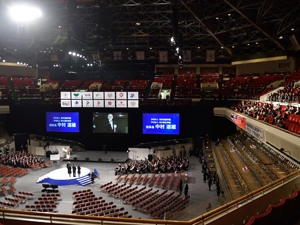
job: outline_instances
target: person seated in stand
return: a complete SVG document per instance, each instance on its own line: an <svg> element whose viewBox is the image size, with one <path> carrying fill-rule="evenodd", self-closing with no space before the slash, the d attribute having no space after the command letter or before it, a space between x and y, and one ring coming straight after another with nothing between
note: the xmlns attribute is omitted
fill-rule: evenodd
<svg viewBox="0 0 300 225"><path fill-rule="evenodd" d="M121 172L122 167L120 162L119 164L115 169L115 175L116 175Z"/></svg>

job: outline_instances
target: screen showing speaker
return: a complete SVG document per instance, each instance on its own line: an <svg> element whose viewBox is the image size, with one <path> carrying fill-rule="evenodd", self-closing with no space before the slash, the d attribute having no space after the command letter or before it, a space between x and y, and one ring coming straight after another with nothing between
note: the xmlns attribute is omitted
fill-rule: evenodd
<svg viewBox="0 0 300 225"><path fill-rule="evenodd" d="M47 132L79 132L79 113L77 112L46 112L46 128Z"/></svg>
<svg viewBox="0 0 300 225"><path fill-rule="evenodd" d="M179 113L143 113L143 134L156 134L175 135L179 135L179 122L180 117Z"/></svg>
<svg viewBox="0 0 300 225"><path fill-rule="evenodd" d="M94 112L93 115L93 133L118 133L127 134L128 132L128 113L120 112L115 113L117 112L112 113L108 112L109 113L98 112Z"/></svg>

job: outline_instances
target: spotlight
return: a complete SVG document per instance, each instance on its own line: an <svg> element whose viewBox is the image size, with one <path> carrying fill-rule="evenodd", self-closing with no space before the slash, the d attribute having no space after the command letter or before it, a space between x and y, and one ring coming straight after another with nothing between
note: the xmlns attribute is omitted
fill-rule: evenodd
<svg viewBox="0 0 300 225"><path fill-rule="evenodd" d="M74 56L76 56L76 53L74 52L71 54Z"/></svg>
<svg viewBox="0 0 300 225"><path fill-rule="evenodd" d="M79 57L79 54L78 54L75 56Z"/></svg>
<svg viewBox="0 0 300 225"><path fill-rule="evenodd" d="M70 51L67 53L70 55L72 55L72 52Z"/></svg>
<svg viewBox="0 0 300 225"><path fill-rule="evenodd" d="M18 21L30 21L37 18L41 17L42 13L41 13L40 9L36 8L32 6L21 5L17 5L10 8L10 14L12 17L14 19Z"/></svg>
<svg viewBox="0 0 300 225"><path fill-rule="evenodd" d="M177 47L176 50L177 53L179 53L179 47Z"/></svg>

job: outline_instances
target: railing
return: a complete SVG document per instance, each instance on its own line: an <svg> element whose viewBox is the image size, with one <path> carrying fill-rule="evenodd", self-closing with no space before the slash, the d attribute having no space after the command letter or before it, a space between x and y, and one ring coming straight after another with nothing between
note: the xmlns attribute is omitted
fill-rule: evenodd
<svg viewBox="0 0 300 225"><path fill-rule="evenodd" d="M76 149L79 150L85 150L85 146L79 142L69 140L58 138L46 136L34 134L31 134L30 137L31 140L40 140L45 142L49 142L58 143L62 145L68 145L72 146L73 151L75 150L76 151ZM75 149L74 149L74 147L78 147Z"/></svg>
<svg viewBox="0 0 300 225"><path fill-rule="evenodd" d="M193 225L200 224L209 224L216 220L220 219L223 215L227 215L235 210L240 208L249 203L271 192L277 188L283 185L300 177L300 170L288 175L287 176L265 186L242 197L220 207L202 215L192 220L188 221L157 220L145 219L136 219L105 217L86 216L76 215L57 214L39 213L34 212L24 211L5 209L0 209L0 219L8 219L22 221L26 222L31 221L47 223L74 224L80 224L87 223L91 225L108 224L112 225L121 224L123 225L146 224L166 225L171 224Z"/></svg>
<svg viewBox="0 0 300 225"><path fill-rule="evenodd" d="M187 138L183 139L177 139L171 140L159 141L153 142L141 143L133 147L136 148L145 148L161 146L166 146L170 145L183 144L190 143L191 141L191 139L190 138Z"/></svg>

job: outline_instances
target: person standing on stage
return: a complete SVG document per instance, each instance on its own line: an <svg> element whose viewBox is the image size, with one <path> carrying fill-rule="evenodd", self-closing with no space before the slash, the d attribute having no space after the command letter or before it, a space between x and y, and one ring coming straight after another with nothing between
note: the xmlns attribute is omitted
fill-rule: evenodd
<svg viewBox="0 0 300 225"><path fill-rule="evenodd" d="M78 177L80 177L81 169L80 165L78 165L77 169Z"/></svg>
<svg viewBox="0 0 300 225"><path fill-rule="evenodd" d="M67 169L70 165L71 168L71 163L69 161L66 166L67 166Z"/></svg>
<svg viewBox="0 0 300 225"><path fill-rule="evenodd" d="M73 163L73 177L76 177L76 167Z"/></svg>
<svg viewBox="0 0 300 225"><path fill-rule="evenodd" d="M67 168L69 176L71 177L72 170L71 165L72 164L67 164Z"/></svg>

